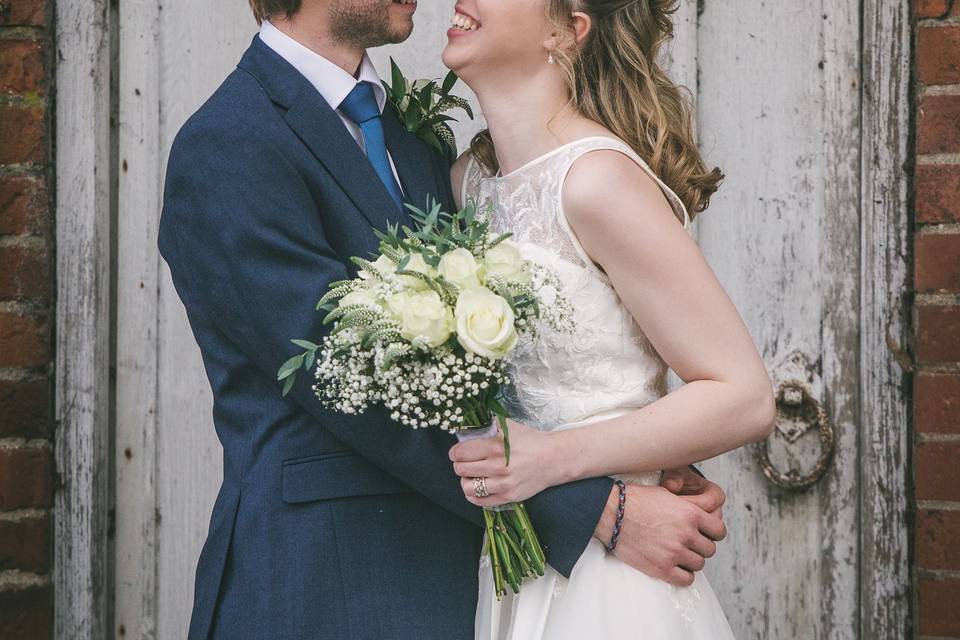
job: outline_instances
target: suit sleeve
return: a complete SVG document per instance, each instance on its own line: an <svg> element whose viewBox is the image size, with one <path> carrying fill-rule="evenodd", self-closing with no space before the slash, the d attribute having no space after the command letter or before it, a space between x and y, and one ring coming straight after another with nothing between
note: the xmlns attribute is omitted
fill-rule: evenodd
<svg viewBox="0 0 960 640"><path fill-rule="evenodd" d="M314 307L331 282L349 277L343 259L331 247L324 234L323 217L312 194L298 172L272 143L252 137L248 132L198 129L187 126L174 143L168 166L159 242L183 302L208 319L235 343L264 374L274 380L278 367L299 349L290 343L291 337L317 341L329 330ZM412 430L389 420L383 408L371 408L363 416L348 416L325 409L311 388L312 377L301 371L288 397L359 454L450 512L481 526L481 512L464 499L447 454L454 438L435 429ZM528 501L528 507L554 567L567 576L590 539L612 485L608 479L596 479L553 488Z"/></svg>

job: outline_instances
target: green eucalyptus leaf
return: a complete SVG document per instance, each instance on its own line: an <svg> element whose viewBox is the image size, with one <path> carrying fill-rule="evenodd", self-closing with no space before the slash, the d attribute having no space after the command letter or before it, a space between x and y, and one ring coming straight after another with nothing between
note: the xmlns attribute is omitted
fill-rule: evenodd
<svg viewBox="0 0 960 640"><path fill-rule="evenodd" d="M398 104L407 91L407 82L405 78L393 58L391 58L392 94Z"/></svg>
<svg viewBox="0 0 960 640"><path fill-rule="evenodd" d="M292 374L302 365L304 354L300 354L290 358L282 365L278 371L277 378L279 380L286 378Z"/></svg>
<svg viewBox="0 0 960 640"><path fill-rule="evenodd" d="M448 94L459 79L457 75L454 71L449 71L443 81L442 85L441 90L443 94Z"/></svg>

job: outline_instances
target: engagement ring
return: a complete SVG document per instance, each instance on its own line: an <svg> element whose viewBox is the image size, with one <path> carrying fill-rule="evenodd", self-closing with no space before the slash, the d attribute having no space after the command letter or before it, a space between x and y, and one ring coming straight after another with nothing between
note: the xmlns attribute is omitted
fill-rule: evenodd
<svg viewBox="0 0 960 640"><path fill-rule="evenodd" d="M484 498L490 495L487 489L486 484L486 477L474 477L473 479L475 494L476 498Z"/></svg>

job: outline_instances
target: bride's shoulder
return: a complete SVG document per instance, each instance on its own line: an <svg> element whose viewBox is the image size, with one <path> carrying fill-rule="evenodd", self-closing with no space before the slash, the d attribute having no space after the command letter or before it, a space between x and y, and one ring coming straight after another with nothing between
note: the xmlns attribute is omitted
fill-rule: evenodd
<svg viewBox="0 0 960 640"><path fill-rule="evenodd" d="M572 227L582 227L622 229L622 225L635 225L643 218L664 216L675 220L672 208L658 183L638 158L633 157L623 149L601 147L583 154L576 158L567 171L561 190L562 207ZM638 211L649 215L638 216Z"/></svg>

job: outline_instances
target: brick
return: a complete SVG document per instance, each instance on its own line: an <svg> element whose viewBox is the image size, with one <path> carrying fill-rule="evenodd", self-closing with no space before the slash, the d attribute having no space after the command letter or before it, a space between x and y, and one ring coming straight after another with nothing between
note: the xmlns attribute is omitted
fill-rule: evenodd
<svg viewBox="0 0 960 640"><path fill-rule="evenodd" d="M45 158L44 109L42 105L30 105L6 104L0 106L0 164L36 162L40 162Z"/></svg>
<svg viewBox="0 0 960 640"><path fill-rule="evenodd" d="M50 517L48 512L39 516L23 518L15 520L0 520L0 570L14 569L42 574L46 573L50 567L51 544L50 533Z"/></svg>
<svg viewBox="0 0 960 640"><path fill-rule="evenodd" d="M918 30L917 43L917 69L920 82L926 85L935 85L954 84L960 82L960 27L931 27L922 27Z"/></svg>
<svg viewBox="0 0 960 640"><path fill-rule="evenodd" d="M0 592L0 638L7 640L47 640L53 637L53 600L52 587L48 585Z"/></svg>
<svg viewBox="0 0 960 640"><path fill-rule="evenodd" d="M921 18L938 18L946 15L950 7L950 0L914 0L914 9L917 16Z"/></svg>
<svg viewBox="0 0 960 640"><path fill-rule="evenodd" d="M52 462L49 448L23 446L0 449L0 510L6 510L30 507L50 507L52 502Z"/></svg>
<svg viewBox="0 0 960 640"><path fill-rule="evenodd" d="M954 153L960 152L960 95L926 95L921 98L918 117L917 134L917 152L921 154Z"/></svg>
<svg viewBox="0 0 960 640"><path fill-rule="evenodd" d="M47 439L51 438L49 382L45 379L39 380L0 380L0 438L8 438L19 437L31 439Z"/></svg>
<svg viewBox="0 0 960 640"><path fill-rule="evenodd" d="M960 222L960 165L919 165L916 170L916 203L917 221L921 223L943 223Z"/></svg>
<svg viewBox="0 0 960 640"><path fill-rule="evenodd" d="M21 94L34 93L40 95L46 93L46 89L43 47L40 42L27 40L7 40L0 42L0 92L15 94Z"/></svg>
<svg viewBox="0 0 960 640"><path fill-rule="evenodd" d="M921 500L960 500L960 443L954 442L919 442L916 447L916 499Z"/></svg>
<svg viewBox="0 0 960 640"><path fill-rule="evenodd" d="M45 318L11 312L0 312L0 367L42 367L47 365L50 359L49 330L49 321Z"/></svg>
<svg viewBox="0 0 960 640"><path fill-rule="evenodd" d="M960 609L957 605L960 600L960 580L946 580L920 579L918 586L918 607L919 631L921 635L944 636L951 636L960 635Z"/></svg>
<svg viewBox="0 0 960 640"><path fill-rule="evenodd" d="M918 305L917 309L917 334L916 355L918 360L925 363L936 362L955 362L960 360L960 307L954 306L944 306Z"/></svg>
<svg viewBox="0 0 960 640"><path fill-rule="evenodd" d="M47 19L47 0L0 0L0 25L9 26L43 26Z"/></svg>
<svg viewBox="0 0 960 640"><path fill-rule="evenodd" d="M915 238L915 286L918 291L960 292L960 234L918 234Z"/></svg>
<svg viewBox="0 0 960 640"><path fill-rule="evenodd" d="M0 300L16 300L25 299L46 301L49 295L50 271L48 253L46 247L9 245L0 247Z"/></svg>
<svg viewBox="0 0 960 640"><path fill-rule="evenodd" d="M916 535L917 555L917 564L920 568L935 570L960 570L960 511L932 510L920 509L917 515Z"/></svg>
<svg viewBox="0 0 960 640"><path fill-rule="evenodd" d="M48 195L44 179L29 177L0 177L0 235L49 234Z"/></svg>
<svg viewBox="0 0 960 640"><path fill-rule="evenodd" d="M914 424L917 431L925 433L947 433L960 434L960 375L922 372L914 377Z"/></svg>

